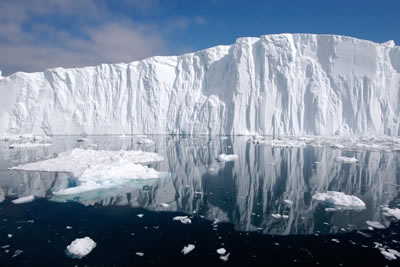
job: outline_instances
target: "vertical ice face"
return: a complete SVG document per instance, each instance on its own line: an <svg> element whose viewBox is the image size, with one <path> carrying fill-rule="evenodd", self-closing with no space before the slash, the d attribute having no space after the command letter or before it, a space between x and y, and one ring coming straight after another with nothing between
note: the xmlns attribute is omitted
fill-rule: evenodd
<svg viewBox="0 0 400 267"><path fill-rule="evenodd" d="M303 34L264 35L259 38L240 38L232 46L219 46L181 56L155 57L127 64L114 64L72 69L55 68L39 73L17 73L0 80L0 132L62 134L160 133L211 134L309 134L322 135L345 134L399 135L400 99L400 47L391 42L380 44L344 36Z"/></svg>

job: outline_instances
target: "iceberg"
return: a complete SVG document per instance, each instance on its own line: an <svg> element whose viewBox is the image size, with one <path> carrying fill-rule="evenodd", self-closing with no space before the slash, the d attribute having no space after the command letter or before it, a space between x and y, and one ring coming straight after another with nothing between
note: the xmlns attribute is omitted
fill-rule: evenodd
<svg viewBox="0 0 400 267"><path fill-rule="evenodd" d="M359 208L363 209L365 208L365 204L362 200L355 196L351 195L346 195L346 194L342 192L332 191L328 191L325 193L317 193L313 195L313 199L323 202L329 205L335 206L343 208Z"/></svg>
<svg viewBox="0 0 400 267"><path fill-rule="evenodd" d="M32 195L28 195L30 196L21 197L17 199L12 200L12 203L17 204L21 204L31 202L34 200L34 196Z"/></svg>
<svg viewBox="0 0 400 267"><path fill-rule="evenodd" d="M339 135L381 135L398 136L400 132L400 108L399 104L400 86L400 47L391 42L381 44L339 35L293 34L274 34L257 37L238 38L233 45L218 46L178 56L154 57L129 63L109 64L80 68L56 68L34 73L19 72L0 79L0 133L28 133L54 135L93 134L193 134L242 135L303 135L307 134L324 136Z"/></svg>
<svg viewBox="0 0 400 267"><path fill-rule="evenodd" d="M141 179L139 180L159 178L160 173L154 169L143 165L152 162L162 161L163 157L156 153L139 151L112 151L84 149L77 148L70 151L60 153L56 158L20 165L10 169L31 171L64 172L71 173L79 182L78 186L72 187L53 192L56 195L65 195L76 194L88 191L120 185L125 183L130 180Z"/></svg>
<svg viewBox="0 0 400 267"><path fill-rule="evenodd" d="M96 242L94 242L91 238L87 237L83 237L85 238L79 238L72 241L70 245L68 245L65 251L65 253L69 256L73 258L80 259L84 257L90 253L96 246Z"/></svg>

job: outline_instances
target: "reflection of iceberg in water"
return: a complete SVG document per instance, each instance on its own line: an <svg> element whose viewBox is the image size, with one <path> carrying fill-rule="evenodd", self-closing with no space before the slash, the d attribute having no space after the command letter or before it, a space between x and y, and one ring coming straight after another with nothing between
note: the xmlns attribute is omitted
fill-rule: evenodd
<svg viewBox="0 0 400 267"><path fill-rule="evenodd" d="M49 198L56 201L74 200L86 205L100 204L105 205L127 205L160 211L167 210L180 211L190 214L195 213L213 221L216 219L233 223L237 230L253 231L257 230L267 234L301 234L339 232L366 227L365 220L378 221L384 224L389 220L382 215L381 206L389 203L397 197L398 191L392 184L397 184L397 167L399 160L399 154L391 152L348 152L336 149L324 148L281 148L255 145L247 142L247 138L235 137L226 139L203 137L182 138L170 136L152 137L156 146L145 149L159 153L164 157L165 161L152 164L155 169L163 173L171 173L170 177L138 182L133 181L122 186L70 196L52 196L51 192L68 187L68 174L50 173L1 171L0 189L5 196L19 197L26 195ZM350 195L356 195L366 203L367 209L360 211L330 211L322 204L311 198L315 193L329 190L343 192ZM95 141L101 149L137 149L136 139L124 139L112 137L98 137ZM215 159L221 153L238 155L238 160L219 165ZM336 163L335 158L339 156L357 157L358 164ZM288 215L287 219L273 217L272 214ZM162 203L170 204L166 208ZM74 142L69 143L76 146Z"/></svg>

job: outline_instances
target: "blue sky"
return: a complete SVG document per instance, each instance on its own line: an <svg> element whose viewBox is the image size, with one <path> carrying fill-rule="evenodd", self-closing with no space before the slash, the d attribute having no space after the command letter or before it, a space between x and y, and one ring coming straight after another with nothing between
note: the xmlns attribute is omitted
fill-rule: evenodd
<svg viewBox="0 0 400 267"><path fill-rule="evenodd" d="M273 0L269 1L209 0L195 1L185 0L69 0L0 0L0 68L5 76L17 71L42 71L47 68L58 67L76 67L106 63L129 62L155 55L175 55L221 44L233 44L236 38L246 36L258 36L271 33L327 33L347 35L377 42L382 42L393 39L396 43L400 44L400 0L338 0L334 1L314 0Z"/></svg>

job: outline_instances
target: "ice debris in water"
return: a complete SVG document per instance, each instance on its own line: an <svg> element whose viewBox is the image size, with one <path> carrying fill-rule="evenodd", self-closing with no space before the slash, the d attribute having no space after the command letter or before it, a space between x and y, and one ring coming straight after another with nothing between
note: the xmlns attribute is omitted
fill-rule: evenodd
<svg viewBox="0 0 400 267"><path fill-rule="evenodd" d="M400 209L398 208L391 208L385 207L381 210L383 210L383 215L387 216L388 217L393 217L397 219L398 220L400 220Z"/></svg>
<svg viewBox="0 0 400 267"><path fill-rule="evenodd" d="M45 160L37 162L20 165L11 169L34 171L69 172L76 178L79 183L78 186L60 190L53 193L57 195L64 195L77 194L88 191L121 185L130 180L137 179L150 179L159 178L159 172L144 165L153 162L162 161L163 157L156 153L140 151L113 151L97 150L76 148L71 151L61 153L55 158Z"/></svg>
<svg viewBox="0 0 400 267"><path fill-rule="evenodd" d="M190 244L189 243L186 247L185 245L181 252L185 255L189 253L193 250L194 250L195 246L196 245Z"/></svg>
<svg viewBox="0 0 400 267"><path fill-rule="evenodd" d="M335 161L339 163L354 163L358 161L356 158L352 157L339 156L335 158Z"/></svg>
<svg viewBox="0 0 400 267"><path fill-rule="evenodd" d="M31 202L34 200L34 196L32 195L28 195L30 196L21 197L17 199L12 200L12 203L17 204L21 204Z"/></svg>
<svg viewBox="0 0 400 267"><path fill-rule="evenodd" d="M144 215L145 214L137 214L137 217L142 218Z"/></svg>
<svg viewBox="0 0 400 267"><path fill-rule="evenodd" d="M67 246L65 253L69 256L73 258L81 259L82 258L89 254L96 246L96 244L92 239L88 237L83 237L85 238L78 238L71 242L71 244Z"/></svg>
<svg viewBox="0 0 400 267"><path fill-rule="evenodd" d="M342 192L332 191L328 191L325 193L317 193L313 195L313 199L323 202L330 205L346 208L365 208L365 204L362 200L355 196L351 195L346 195L346 194Z"/></svg>
<svg viewBox="0 0 400 267"><path fill-rule="evenodd" d="M219 248L218 250L217 248L217 253L221 255L225 254L226 253L226 249L224 248Z"/></svg>
<svg viewBox="0 0 400 267"><path fill-rule="evenodd" d="M233 161L235 160L239 157L238 156L234 154L221 154L219 155L218 155L216 159L218 160L216 161L223 162Z"/></svg>
<svg viewBox="0 0 400 267"><path fill-rule="evenodd" d="M179 221L184 224L189 224L191 223L191 219L189 218L187 217L189 216L177 216L172 219L175 221Z"/></svg>
<svg viewBox="0 0 400 267"><path fill-rule="evenodd" d="M374 228L379 229L385 229L386 227L380 223L376 221L368 221L370 220L366 221L366 224Z"/></svg>
<svg viewBox="0 0 400 267"><path fill-rule="evenodd" d="M15 251L12 257L12 258L16 257L23 253L23 251L18 249L16 250Z"/></svg>
<svg viewBox="0 0 400 267"><path fill-rule="evenodd" d="M136 252L135 254L141 257L145 255L144 254L143 252Z"/></svg>

